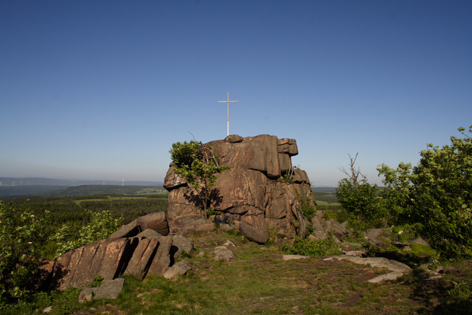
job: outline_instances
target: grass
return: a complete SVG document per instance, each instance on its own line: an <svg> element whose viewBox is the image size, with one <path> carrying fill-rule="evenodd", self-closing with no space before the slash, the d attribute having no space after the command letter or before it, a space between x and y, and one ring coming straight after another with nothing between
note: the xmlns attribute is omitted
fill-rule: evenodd
<svg viewBox="0 0 472 315"><path fill-rule="evenodd" d="M323 261L322 257L314 257L304 260L283 261L281 252L274 245L263 246L250 242L238 235L221 232L193 237L197 254L202 250L205 254L202 258L196 255L186 259L193 268L186 276L182 276L175 281L171 281L155 276L148 276L143 282L127 275L124 289L117 300L101 300L81 304L77 303L78 289L41 297L36 305L6 314L31 314L52 304L54 310L49 314L65 314L79 312L90 314L144 314L406 314L430 314L435 313L466 314L472 310L472 302L465 299L454 299L448 292L454 289L465 297L469 296L472 282L472 263L466 261L445 266L446 271L443 279L436 281L424 281L415 271L397 280L378 284L373 284L366 282L386 270L356 264L346 261ZM229 238L237 247L231 247L236 257L236 261L227 263L212 261L212 253L215 246L221 245Z"/></svg>

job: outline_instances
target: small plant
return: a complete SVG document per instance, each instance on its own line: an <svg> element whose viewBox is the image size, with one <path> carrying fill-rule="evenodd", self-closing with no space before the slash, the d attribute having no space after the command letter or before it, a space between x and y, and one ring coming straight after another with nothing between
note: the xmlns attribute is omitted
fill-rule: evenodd
<svg viewBox="0 0 472 315"><path fill-rule="evenodd" d="M222 212L214 209L214 208L211 208L207 209L207 217L209 217L213 215L220 215L221 213Z"/></svg>
<svg viewBox="0 0 472 315"><path fill-rule="evenodd" d="M297 198L300 203L300 210L305 218L309 221L311 221L316 214L316 209L314 205L313 206L313 201L309 198L305 196L302 197L297 189L295 190L297 197Z"/></svg>
<svg viewBox="0 0 472 315"><path fill-rule="evenodd" d="M293 184L293 182L291 174L287 173L285 174L278 179L278 181L282 183Z"/></svg>
<svg viewBox="0 0 472 315"><path fill-rule="evenodd" d="M309 235L313 234L314 230L312 223L311 225L310 223L307 227L307 235Z"/></svg>
<svg viewBox="0 0 472 315"><path fill-rule="evenodd" d="M464 301L468 301L472 296L472 292L470 286L468 286L466 282L461 280L457 281L453 281L453 283L454 287L448 291L448 295L454 300Z"/></svg>
<svg viewBox="0 0 472 315"><path fill-rule="evenodd" d="M104 279L104 278L98 275L94 277L93 282L91 285L91 287L100 287Z"/></svg>
<svg viewBox="0 0 472 315"><path fill-rule="evenodd" d="M291 246L284 244L284 249L292 254L302 255L309 256L323 256L336 255L343 254L339 247L334 240L333 235L330 231L327 239L321 239L312 241L307 239L303 239L296 237L293 245Z"/></svg>

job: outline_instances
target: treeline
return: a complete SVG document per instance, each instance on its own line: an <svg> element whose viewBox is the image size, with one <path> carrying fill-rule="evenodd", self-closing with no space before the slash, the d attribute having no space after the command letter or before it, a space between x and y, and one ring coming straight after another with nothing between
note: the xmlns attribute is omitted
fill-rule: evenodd
<svg viewBox="0 0 472 315"><path fill-rule="evenodd" d="M128 186L106 185L85 185L81 186L73 186L63 189L56 190L47 192L40 194L43 196L78 196L101 195L119 194L124 195L137 194L143 191L149 190L155 192L155 193L160 192L165 193L164 188L159 186Z"/></svg>
<svg viewBox="0 0 472 315"><path fill-rule="evenodd" d="M315 192L314 190L313 195L316 201L322 201L330 203L338 203L338 200L335 193L327 192Z"/></svg>

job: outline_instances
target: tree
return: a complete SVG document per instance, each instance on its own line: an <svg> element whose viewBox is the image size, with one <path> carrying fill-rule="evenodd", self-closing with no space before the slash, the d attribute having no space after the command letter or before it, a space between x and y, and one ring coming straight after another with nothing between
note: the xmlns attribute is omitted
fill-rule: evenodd
<svg viewBox="0 0 472 315"><path fill-rule="evenodd" d="M376 224L375 220L383 217L382 209L379 202L378 196L378 186L369 184L366 178L355 165L358 154L353 158L349 155L350 158L349 171L343 168L339 169L349 177L340 181L336 190L336 196L343 207L348 213L352 224L359 228L364 228L367 226L360 223L363 221L369 225Z"/></svg>
<svg viewBox="0 0 472 315"><path fill-rule="evenodd" d="M394 170L385 165L378 167L379 175L385 175L385 181L388 185L388 196L392 197L391 203L395 202L398 206L393 212L400 213L409 222L413 224L418 232L429 240L430 244L446 258L455 258L459 257L472 258L472 138L463 132L466 130L462 127L458 129L466 137L462 138L451 137L451 144L440 148L429 143L426 150L421 151L421 158L419 164L411 169L410 165L401 163L398 168ZM472 133L471 125L468 133Z"/></svg>
<svg viewBox="0 0 472 315"><path fill-rule="evenodd" d="M216 174L226 168L219 166L218 161L210 146L191 140L193 141L181 143L179 142L172 144L172 149L170 150L174 171L185 178L190 187L194 188L199 196L203 206L203 216L207 219L207 209L210 199L211 189L215 184L217 179Z"/></svg>

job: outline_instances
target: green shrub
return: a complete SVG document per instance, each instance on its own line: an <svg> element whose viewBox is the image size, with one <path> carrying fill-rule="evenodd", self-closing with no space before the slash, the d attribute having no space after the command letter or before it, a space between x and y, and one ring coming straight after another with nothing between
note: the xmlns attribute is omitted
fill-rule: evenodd
<svg viewBox="0 0 472 315"><path fill-rule="evenodd" d="M5 307L9 303L14 303L21 299L28 299L33 292L33 288L36 283L38 275L39 257L41 245L48 239L49 216L39 218L26 209L17 209L11 206L6 205L0 200L0 309Z"/></svg>
<svg viewBox="0 0 472 315"><path fill-rule="evenodd" d="M338 244L334 240L332 233L330 232L327 239L311 240L307 239L303 239L296 237L293 245L284 247L285 250L292 254L310 256L321 256L338 255L343 253L339 248Z"/></svg>
<svg viewBox="0 0 472 315"><path fill-rule="evenodd" d="M339 201L348 214L351 221L356 221L358 222L363 221L368 225L374 225L375 222L384 217L384 211L379 202L378 193L378 187L376 184L372 185L368 183L366 179L364 179L359 183L358 183L351 179L345 178L338 183L338 187L336 190L336 195Z"/></svg>
<svg viewBox="0 0 472 315"><path fill-rule="evenodd" d="M104 211L102 212L89 212L92 218L89 224L82 227L79 231L79 238L70 240L71 231L68 225L64 224L56 233L53 238L57 243L58 246L55 257L57 257L72 249L103 239L105 239L117 230L122 226L123 219L114 219L110 211Z"/></svg>

